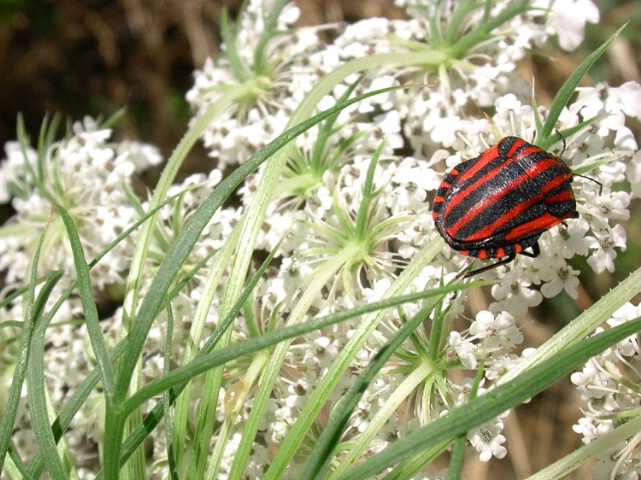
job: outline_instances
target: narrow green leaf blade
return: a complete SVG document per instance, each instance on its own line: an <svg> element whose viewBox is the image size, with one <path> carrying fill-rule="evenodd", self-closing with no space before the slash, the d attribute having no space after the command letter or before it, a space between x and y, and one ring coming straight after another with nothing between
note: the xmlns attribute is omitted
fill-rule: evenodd
<svg viewBox="0 0 641 480"><path fill-rule="evenodd" d="M575 368L615 343L637 332L641 327L641 319L635 319L586 339L557 354L528 371L528 375L523 375L494 389L483 395L474 399L443 417L391 444L380 453L369 458L340 477L339 480L363 480L368 479L402 460L418 454L438 443L448 439L453 439L469 430L486 422L537 394L570 372Z"/></svg>
<svg viewBox="0 0 641 480"><path fill-rule="evenodd" d="M44 462L50 475L54 479L66 480L67 476L62 459L59 454L48 414L44 367L45 334L49 323L52 317L48 316L47 320L42 320L37 323L32 335L27 372L27 389L31 423L38 445L43 453ZM50 276L40 292L36 301L36 311L39 315L33 320L37 322L44 309L52 289L62 276L62 272L57 272L57 274Z"/></svg>
<svg viewBox="0 0 641 480"><path fill-rule="evenodd" d="M620 33L627 24L627 23L620 28L605 42L596 50L585 58L566 80L557 93L554 98L547 117L543 125L542 130L538 132L537 139L537 145L546 150L552 146L557 140L553 133L557 122L563 110L574 93L580 81L592 66L603 54Z"/></svg>
<svg viewBox="0 0 641 480"><path fill-rule="evenodd" d="M108 397L113 397L115 386L115 374L109 360L109 356L100 325L98 312L93 292L89 270L79 236L73 220L67 211L60 205L55 206L62 219L68 234L77 275L77 283L84 312L88 333L96 360L102 376L103 386Z"/></svg>

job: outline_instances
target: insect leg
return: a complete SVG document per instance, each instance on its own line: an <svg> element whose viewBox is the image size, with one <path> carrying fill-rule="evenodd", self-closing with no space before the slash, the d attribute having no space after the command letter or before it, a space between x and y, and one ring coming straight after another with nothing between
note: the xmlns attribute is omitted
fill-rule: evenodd
<svg viewBox="0 0 641 480"><path fill-rule="evenodd" d="M462 278L468 278L493 269L510 262L516 257L516 254L511 254L497 262L472 271L465 274Z"/></svg>
<svg viewBox="0 0 641 480"><path fill-rule="evenodd" d="M540 248L537 240L536 244L535 242L531 247L533 252L529 252L524 250L520 252L523 255L532 258L537 258L540 253Z"/></svg>

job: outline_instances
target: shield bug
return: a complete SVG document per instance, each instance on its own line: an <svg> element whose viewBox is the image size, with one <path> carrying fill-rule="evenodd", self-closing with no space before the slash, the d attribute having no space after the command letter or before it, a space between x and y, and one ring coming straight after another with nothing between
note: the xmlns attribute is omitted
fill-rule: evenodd
<svg viewBox="0 0 641 480"><path fill-rule="evenodd" d="M468 273L467 277L492 269L512 261L518 253L535 258L540 252L538 241L541 234L567 219L578 217L575 198L571 185L573 173L562 159L517 137L510 136L504 138L477 157L463 162L455 167L446 175L437 192L434 201L433 219L438 231L448 245L463 254L483 259L496 258L501 260L495 263Z"/></svg>

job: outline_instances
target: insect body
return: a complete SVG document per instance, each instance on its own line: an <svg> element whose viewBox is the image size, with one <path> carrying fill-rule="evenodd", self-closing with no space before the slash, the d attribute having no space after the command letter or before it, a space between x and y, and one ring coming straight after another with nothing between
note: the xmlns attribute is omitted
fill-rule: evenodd
<svg viewBox="0 0 641 480"><path fill-rule="evenodd" d="M465 277L474 275L512 261L518 253L535 258L540 252L538 241L540 235L566 219L578 217L575 199L571 186L573 173L563 160L517 137L506 137L477 157L463 162L454 168L446 175L437 192L434 201L433 217L437 230L449 246L463 254L480 258L497 258L501 261L469 273ZM532 251L525 252L530 246Z"/></svg>

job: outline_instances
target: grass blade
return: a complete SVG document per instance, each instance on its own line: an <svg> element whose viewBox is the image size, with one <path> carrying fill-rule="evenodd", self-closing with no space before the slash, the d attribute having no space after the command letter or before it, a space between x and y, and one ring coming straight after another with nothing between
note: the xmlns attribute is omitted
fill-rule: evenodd
<svg viewBox="0 0 641 480"><path fill-rule="evenodd" d="M637 332L641 327L641 320L638 318L600 333L572 346L533 368L528 373L498 387L454 410L444 417L438 419L426 426L391 444L380 453L369 458L340 477L339 480L363 480L368 479L402 460L418 454L447 439L451 440L473 428L486 422L535 395L569 373L575 368L615 343Z"/></svg>

